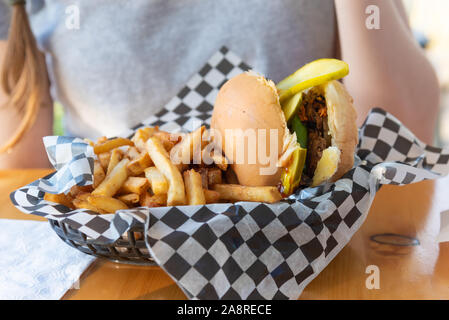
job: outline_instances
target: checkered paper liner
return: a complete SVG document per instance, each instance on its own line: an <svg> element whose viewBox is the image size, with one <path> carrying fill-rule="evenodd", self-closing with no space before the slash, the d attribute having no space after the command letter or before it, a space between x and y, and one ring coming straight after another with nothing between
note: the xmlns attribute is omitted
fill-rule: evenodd
<svg viewBox="0 0 449 320"><path fill-rule="evenodd" d="M190 299L297 299L307 284L318 275L348 242L364 221L376 192L382 184L404 185L428 179L434 179L449 173L449 151L428 146L420 141L394 117L381 109L372 109L360 131L355 166L337 182L301 190L287 199L275 204L240 202L233 204L214 204L199 206L184 206L122 210L112 214L97 215L87 210L74 210L43 200L44 192L56 193L67 192L74 184L87 185L92 183L93 162L94 156L92 147L77 138L59 137L45 137L44 143L51 162L58 171L50 176L38 180L12 193L11 199L15 206L22 211L65 223L97 243L113 243L122 234L137 224L144 226L147 246L153 258L176 282ZM231 51L223 47L207 63L162 110L125 134L129 137L138 127L159 125L161 129L169 131L191 131L203 123L209 123L216 94L223 83L233 76L250 68Z"/></svg>

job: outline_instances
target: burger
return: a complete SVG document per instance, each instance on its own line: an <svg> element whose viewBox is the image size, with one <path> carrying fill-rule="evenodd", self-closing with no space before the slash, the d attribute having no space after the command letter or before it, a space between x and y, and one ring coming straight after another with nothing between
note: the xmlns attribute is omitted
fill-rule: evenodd
<svg viewBox="0 0 449 320"><path fill-rule="evenodd" d="M217 96L211 121L211 129L219 133L221 147L228 158L240 184L248 186L278 186L284 197L289 195L299 188L319 185L325 182L336 180L353 167L355 150L358 140L356 121L356 112L353 106L353 100L342 83L337 80L347 75L349 71L348 65L342 61L334 59L321 59L306 65L276 85L262 75L249 71L236 76L226 82L221 88ZM255 132L257 137L251 140L247 132ZM246 143L242 153L239 143L242 139Z"/></svg>

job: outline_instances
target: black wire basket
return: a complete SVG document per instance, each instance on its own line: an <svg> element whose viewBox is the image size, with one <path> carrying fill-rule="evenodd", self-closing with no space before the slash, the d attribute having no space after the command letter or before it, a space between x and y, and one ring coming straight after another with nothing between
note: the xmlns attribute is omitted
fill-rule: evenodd
<svg viewBox="0 0 449 320"><path fill-rule="evenodd" d="M144 231L142 227L136 226L130 229L112 244L99 244L94 240L89 238L81 232L74 229L62 222L54 220L49 220L50 226L64 242L84 253L109 260L119 263L123 263L139 265L156 265L146 246L144 236Z"/></svg>

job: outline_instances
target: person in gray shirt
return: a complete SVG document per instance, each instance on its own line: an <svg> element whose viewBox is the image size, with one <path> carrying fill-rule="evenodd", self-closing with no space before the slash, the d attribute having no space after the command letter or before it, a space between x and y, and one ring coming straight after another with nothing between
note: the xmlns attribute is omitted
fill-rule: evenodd
<svg viewBox="0 0 449 320"><path fill-rule="evenodd" d="M363 121L370 107L381 106L395 114L425 141L431 141L438 102L438 87L434 72L413 38L400 0L357 1L339 0L93 0L10 0L10 5L0 0L0 56L4 62L0 103L8 105L0 110L0 141L6 154L0 155L0 167L42 167L47 165L47 158L40 142L42 136L52 134L52 101L59 101L65 109L65 134L94 139L104 135L112 137L157 112L205 62L219 47L226 46L254 68L276 82L295 71L301 65L319 58L338 57L349 63L351 74L344 80L358 107L359 121ZM378 17L378 27L370 19Z"/></svg>

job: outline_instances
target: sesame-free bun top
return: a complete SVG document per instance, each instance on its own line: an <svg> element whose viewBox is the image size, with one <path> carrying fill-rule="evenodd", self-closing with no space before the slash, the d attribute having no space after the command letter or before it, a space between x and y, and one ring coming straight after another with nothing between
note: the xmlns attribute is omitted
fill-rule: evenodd
<svg viewBox="0 0 449 320"><path fill-rule="evenodd" d="M236 138L241 139L240 129L244 131L250 129L256 130L261 129L266 129L266 155L274 154L268 161L276 164L283 148L284 133L288 130L283 112L280 105L276 87L272 81L268 81L262 76L246 72L232 78L223 85L217 96L211 121L211 128L220 132L222 139L222 149L231 162L231 166L236 174L240 184L248 186L276 186L280 181L281 170L277 167L273 174L261 175L259 169L270 167L260 163L257 154L257 146L248 148L248 140L245 141L244 163L236 163L242 155L236 155ZM277 129L277 152L270 152L270 129ZM255 158L256 162L249 163L250 152ZM225 129L233 129L231 134L225 135Z"/></svg>
<svg viewBox="0 0 449 320"><path fill-rule="evenodd" d="M280 166L272 175L261 175L259 169L269 167L260 163L256 153L256 163L252 164L248 163L249 148L253 153L256 149L246 147L243 163L236 163L236 138L241 138L241 130L253 129L254 130L263 129L267 130L266 149L266 154L270 155L270 129L278 129L277 141L278 151L268 160L276 162L286 154L292 139L280 104L277 90L273 82L266 79L262 76L250 72L246 72L235 77L226 82L220 90L217 96L211 121L211 128L218 131L221 135L221 142L223 150L231 162L240 184L248 186L275 186L280 183L281 170ZM313 178L313 186L329 180L335 181L352 168L354 161L354 152L358 141L356 121L357 115L352 103L352 98L341 83L337 81L331 81L315 89L322 90L326 100L329 130L332 140L332 144L324 154L318 165ZM227 129L231 129L232 134L225 134Z"/></svg>

